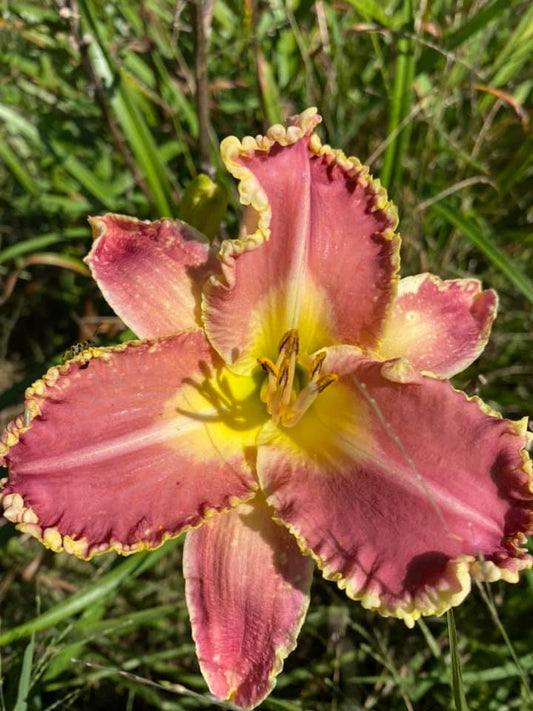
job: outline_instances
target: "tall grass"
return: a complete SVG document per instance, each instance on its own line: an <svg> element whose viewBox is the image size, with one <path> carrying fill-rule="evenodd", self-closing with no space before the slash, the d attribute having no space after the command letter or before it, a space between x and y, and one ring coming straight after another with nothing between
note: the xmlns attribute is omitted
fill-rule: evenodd
<svg viewBox="0 0 533 711"><path fill-rule="evenodd" d="M230 205L221 227L224 235L235 235L239 209L235 186L219 164L218 140L228 134L253 134L309 105L317 105L324 118L323 138L368 163L399 207L403 240L403 275L428 270L449 278L476 275L500 293L501 306L491 342L480 359L455 381L514 419L526 414L533 401L533 330L532 141L530 121L533 8L527 0L436 2L357 0L183 1L3 0L0 39L0 413L3 423L19 412L23 389L72 343L95 333L102 344L118 339L116 323L80 261L91 243L85 216L110 210L150 218L179 214L181 198L201 168L226 190ZM43 551L38 544L0 522L0 709L189 709L217 707L207 693L194 656L180 575L181 543L167 544L155 553L123 560L110 556L87 563ZM533 667L529 627L533 609L533 577L526 573L518 586L494 585L490 602L477 590L455 613L455 625L434 617L407 631L400 622L374 617L317 576L310 615L265 710L417 709L524 710L532 701L527 681Z"/></svg>

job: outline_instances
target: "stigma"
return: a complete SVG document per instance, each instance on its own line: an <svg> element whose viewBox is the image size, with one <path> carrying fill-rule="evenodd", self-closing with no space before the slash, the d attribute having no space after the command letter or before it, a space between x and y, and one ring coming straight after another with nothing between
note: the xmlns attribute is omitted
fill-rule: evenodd
<svg viewBox="0 0 533 711"><path fill-rule="evenodd" d="M338 379L338 375L333 373L325 375L321 374L326 352L320 352L312 358L310 364L303 368L306 381L298 392L296 378L299 350L299 338L297 329L291 329L285 333L280 342L278 349L278 357L276 363L266 357L262 357L257 360L268 377L261 390L261 398L265 403L275 425L281 424L286 427L295 426L321 392Z"/></svg>

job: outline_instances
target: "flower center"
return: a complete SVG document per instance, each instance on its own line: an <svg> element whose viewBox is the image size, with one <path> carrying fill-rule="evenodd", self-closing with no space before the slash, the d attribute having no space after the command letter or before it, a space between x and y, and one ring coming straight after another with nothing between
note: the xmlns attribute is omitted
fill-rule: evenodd
<svg viewBox="0 0 533 711"><path fill-rule="evenodd" d="M257 360L268 377L261 390L261 398L265 403L274 423L289 427L294 426L301 418L321 392L338 379L338 374L321 375L322 368L326 353L320 352L312 358L309 365L305 366L298 363L299 345L298 329L291 329L285 333L280 342L278 350L278 357L276 363L266 357L262 357ZM295 378L297 371L297 365L303 370L306 377L306 384L297 392L295 388Z"/></svg>

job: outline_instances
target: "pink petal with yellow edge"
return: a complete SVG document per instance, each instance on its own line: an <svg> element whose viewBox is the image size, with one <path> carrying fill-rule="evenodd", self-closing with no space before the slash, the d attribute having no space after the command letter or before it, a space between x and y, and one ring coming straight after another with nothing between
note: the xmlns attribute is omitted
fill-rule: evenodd
<svg viewBox="0 0 533 711"><path fill-rule="evenodd" d="M86 261L105 298L122 320L140 337L150 337L161 336L201 325L200 307L201 293L205 280L218 268L205 237L188 225L177 220L164 219L154 222L142 221L131 217L109 214L102 217L90 218L95 240Z"/></svg>
<svg viewBox="0 0 533 711"><path fill-rule="evenodd" d="M419 370L429 371L448 378L462 371L478 357L486 345L497 309L497 294L492 290L482 291L480 282L475 279L442 280L432 274L420 274L401 280L391 314L381 337L378 349L380 356L386 359L400 357L406 358Z"/></svg>
<svg viewBox="0 0 533 711"><path fill-rule="evenodd" d="M160 545L165 539L200 523L213 512L223 510L250 497L257 486L252 452L262 414L255 404L259 398L249 390L253 384L236 382L237 375L226 379L219 357L213 352L201 331L193 331L159 340L131 342L109 349L89 349L63 366L52 368L26 392L26 409L31 418L28 425L20 417L5 430L0 448L11 473L1 497L6 517L56 551L64 549L86 559L110 548L124 554Z"/></svg>
<svg viewBox="0 0 533 711"><path fill-rule="evenodd" d="M228 170L238 179L242 203L249 205L241 239L223 242L220 254L223 276L213 278L205 289L203 309L205 328L211 343L236 372L246 372L255 367L257 357L266 356L275 359L280 338L289 329L298 327L301 350L309 353L323 346L338 342L366 346L374 345L394 294L398 264L399 239L393 231L397 224L396 209L387 201L385 191L358 161L321 144L313 130L320 119L311 108L294 119L288 129L274 125L264 137L226 138L221 145L222 156Z"/></svg>
<svg viewBox="0 0 533 711"><path fill-rule="evenodd" d="M470 588L471 575L487 580L503 579L516 583L519 570L531 566L532 559L521 547L533 521L533 495L531 463L526 455L526 424L503 420L477 399L469 399L440 379L419 375L407 361L375 362L341 347L328 349L323 369L337 371L340 380L325 390L295 427L282 430L268 422L259 439L257 472L268 501L296 537L303 551L311 553L326 578L333 580L367 608L404 619L410 627L421 615L439 614L462 601Z"/></svg>
<svg viewBox="0 0 533 711"><path fill-rule="evenodd" d="M199 529L187 534L184 555L187 602L202 672L212 692L220 698L230 700L244 708L254 708L270 693L286 656L296 647L296 639L307 611L313 564L311 560L302 556L294 540L287 530L272 521L272 513L259 495L255 500L214 518Z"/></svg>

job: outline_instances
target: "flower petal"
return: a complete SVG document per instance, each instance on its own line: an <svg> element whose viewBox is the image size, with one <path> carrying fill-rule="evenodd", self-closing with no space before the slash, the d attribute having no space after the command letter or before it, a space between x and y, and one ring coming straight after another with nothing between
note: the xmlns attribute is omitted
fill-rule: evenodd
<svg viewBox="0 0 533 711"><path fill-rule="evenodd" d="M418 374L407 361L374 362L343 349L329 349L324 364L342 377L322 393L297 426L282 431L268 422L259 439L257 472L267 499L307 553L311 552L326 577L333 580L367 608L404 619L409 626L422 615L439 614L461 602L470 589L470 574L486 580L504 579L515 583L520 569L531 566L532 559L520 548L533 522L533 492L531 464L525 451L526 425L503 420L480 401L453 390L447 382Z"/></svg>
<svg viewBox="0 0 533 711"><path fill-rule="evenodd" d="M480 282L475 279L442 280L432 274L421 274L401 279L391 315L381 336L378 351L383 359L405 357L419 370L429 371L448 378L462 371L478 357L487 343L493 321L496 315L498 299L494 290L482 291Z"/></svg>
<svg viewBox="0 0 533 711"><path fill-rule="evenodd" d="M207 277L217 269L216 260L212 257L206 238L187 224L176 220L165 219L154 222L144 221L120 215L108 214L102 217L90 218L95 240L86 261L105 298L122 320L140 337L150 337L161 336L201 325L200 308L201 291Z"/></svg>
<svg viewBox="0 0 533 711"><path fill-rule="evenodd" d="M385 191L358 161L321 144L313 129L320 120L313 108L294 119L290 128L274 125L264 137L226 138L221 145L222 156L228 170L238 179L242 204L251 205L245 217L242 239L225 241L221 246L222 278L213 277L205 288L203 309L205 328L211 342L227 363L237 372L247 372L254 367L258 356L276 357L279 340L287 330L298 327L302 351L310 353L320 347L338 342L366 346L374 345L395 291L395 274L398 267L399 238L393 231L397 223L396 210L387 200Z"/></svg>
<svg viewBox="0 0 533 711"><path fill-rule="evenodd" d="M258 427L265 417L251 382L220 370L221 360L214 353L200 330L159 340L127 343L112 349L89 349L63 366L52 368L26 392L26 416L19 418L7 428L0 443L0 452L10 469L10 480L0 497L7 518L54 550L67 550L85 559L111 548L125 554L160 545L164 540L200 523L213 512L223 510L250 497L257 487L252 453Z"/></svg>
<svg viewBox="0 0 533 711"><path fill-rule="evenodd" d="M296 639L307 611L313 564L311 560L302 556L293 538L287 530L272 522L271 513L261 496L213 519L199 529L187 534L184 556L187 601L201 669L212 692L221 698L230 700L245 708L254 708L270 692L287 656L296 647Z"/></svg>

